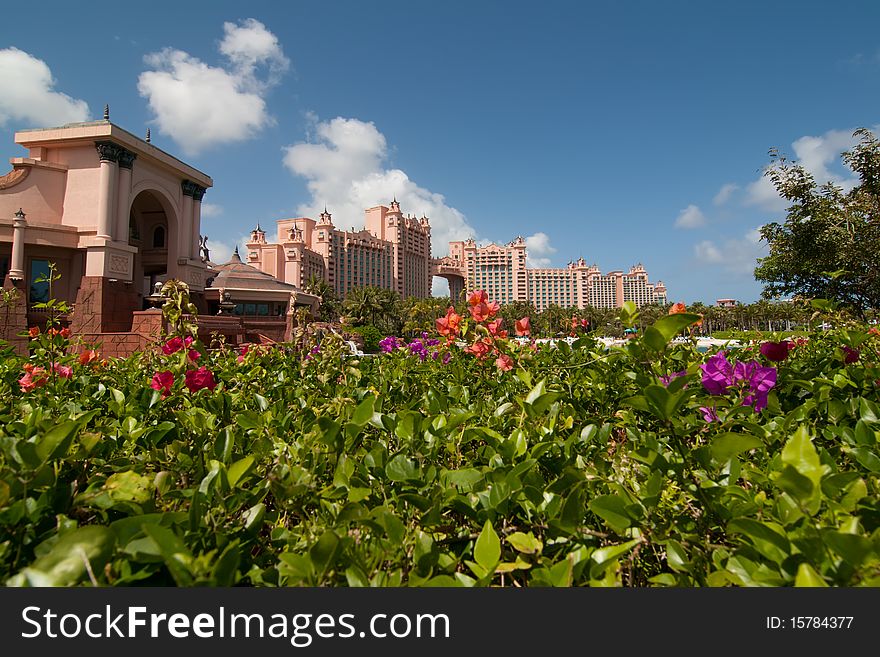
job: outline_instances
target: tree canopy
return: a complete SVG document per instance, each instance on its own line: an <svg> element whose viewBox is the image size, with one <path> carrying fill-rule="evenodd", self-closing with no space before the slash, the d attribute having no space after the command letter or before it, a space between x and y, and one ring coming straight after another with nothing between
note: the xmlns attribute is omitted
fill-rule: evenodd
<svg viewBox="0 0 880 657"><path fill-rule="evenodd" d="M860 140L852 150L842 153L842 160L857 176L859 182L847 192L840 184L830 182L820 185L802 165L777 157L765 173L783 198L791 202L784 223L769 223L762 227L761 236L769 245L769 255L761 259L755 271L755 278L764 284L763 297L770 298L781 295L829 299L860 312L880 308L880 170L880 143L871 131L859 128L854 134Z"/></svg>

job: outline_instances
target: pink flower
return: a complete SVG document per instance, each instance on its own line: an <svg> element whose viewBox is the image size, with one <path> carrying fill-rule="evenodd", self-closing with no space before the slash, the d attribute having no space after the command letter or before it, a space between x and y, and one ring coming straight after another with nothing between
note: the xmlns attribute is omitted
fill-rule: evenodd
<svg viewBox="0 0 880 657"><path fill-rule="evenodd" d="M469 307L469 311L474 321L480 323L490 319L496 315L500 308L499 304L494 301L490 303L483 302Z"/></svg>
<svg viewBox="0 0 880 657"><path fill-rule="evenodd" d="M498 369L502 371L510 371L513 367L513 361L511 357L505 354L501 354L496 360L495 363Z"/></svg>
<svg viewBox="0 0 880 657"><path fill-rule="evenodd" d="M780 362L786 360L788 357L788 352L796 346L792 342L785 340L778 342L765 342L760 345L760 353L770 360L776 362Z"/></svg>
<svg viewBox="0 0 880 657"><path fill-rule="evenodd" d="M162 391L162 397L164 398L169 395L175 379L171 371L166 371L154 374L151 384L151 388L158 391Z"/></svg>
<svg viewBox="0 0 880 657"><path fill-rule="evenodd" d="M503 318L499 318L487 323L487 328L492 336L504 339L507 337L507 332L501 329L503 322Z"/></svg>
<svg viewBox="0 0 880 657"><path fill-rule="evenodd" d="M58 363L54 363L54 370L59 377L66 379L71 378L73 372L72 367L62 365Z"/></svg>
<svg viewBox="0 0 880 657"><path fill-rule="evenodd" d="M25 373L22 378L18 380L21 392L29 392L36 388L41 387L47 383L48 379L45 375L45 369L41 367L28 364L25 367Z"/></svg>
<svg viewBox="0 0 880 657"><path fill-rule="evenodd" d="M196 361L200 358L201 354L197 351L191 348L188 352L188 357L191 361L195 362Z"/></svg>
<svg viewBox="0 0 880 657"><path fill-rule="evenodd" d="M517 336L530 336L530 318L531 317L527 316L520 319L515 322L515 331Z"/></svg>
<svg viewBox="0 0 880 657"><path fill-rule="evenodd" d="M203 366L196 370L188 370L185 374L185 386L193 393L206 388L212 392L217 385L212 373Z"/></svg>
<svg viewBox="0 0 880 657"><path fill-rule="evenodd" d="M243 362L247 354L249 349L247 348L250 347L246 344L241 347L240 355L237 357L237 361L239 364Z"/></svg>

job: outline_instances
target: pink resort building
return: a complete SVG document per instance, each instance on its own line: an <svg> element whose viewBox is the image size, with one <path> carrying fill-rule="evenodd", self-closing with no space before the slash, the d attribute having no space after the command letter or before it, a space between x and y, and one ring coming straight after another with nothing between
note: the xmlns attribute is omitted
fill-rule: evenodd
<svg viewBox="0 0 880 657"><path fill-rule="evenodd" d="M101 346L106 355L123 355L145 347L161 330L161 317L146 308L157 283L173 278L187 282L196 305L202 313L224 301L246 312L252 302L273 304L271 313L284 315L294 304L314 307L318 299L269 280L261 289L259 276L250 276L246 289L235 288L244 274L238 266L227 272L211 270L200 236L201 203L206 190L214 184L209 176L151 144L149 135L143 140L110 122L106 107L103 120L15 132L15 142L27 152L11 159L12 171L0 177L0 277L7 292L15 288L16 303L3 303L0 312L0 337L22 349L21 331L45 323L45 315L33 306L49 299L49 284L42 281L52 263L60 277L51 291L54 298L68 302L74 310L60 319L78 337ZM240 324L221 331L244 341L249 332ZM234 274L227 290L210 289L211 279L219 276L221 283ZM285 317L281 316L279 331L260 326L260 333L284 334Z"/></svg>
<svg viewBox="0 0 880 657"><path fill-rule="evenodd" d="M518 301L531 302L539 312L551 305L582 308L589 306L603 308L615 308L630 300L641 306L656 303L666 303L667 291L663 282L650 283L647 272L641 264L631 267L629 272L615 271L603 275L596 265L587 265L582 257L563 268L527 268L527 247L524 239L520 237L506 245L491 244L480 247L472 240L449 242L449 256L432 260L433 274L448 279L451 297L458 298L464 289L486 289L489 297L503 304Z"/></svg>
<svg viewBox="0 0 880 657"><path fill-rule="evenodd" d="M396 199L388 206L381 205L365 210L365 227L361 230L342 231L334 226L331 215L325 208L317 220L305 217L278 220L276 242L269 242L259 224L253 231L247 244L247 263L284 282L302 288L312 276L324 278L341 297L354 288L373 286L396 291L403 297L429 297L431 293L431 244L429 218L403 215Z"/></svg>

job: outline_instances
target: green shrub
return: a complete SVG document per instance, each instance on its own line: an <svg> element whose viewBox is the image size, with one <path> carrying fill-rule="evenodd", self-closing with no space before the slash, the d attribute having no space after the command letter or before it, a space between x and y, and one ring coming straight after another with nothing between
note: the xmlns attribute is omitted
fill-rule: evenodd
<svg viewBox="0 0 880 657"><path fill-rule="evenodd" d="M362 336L364 340L364 346L363 351L367 353L377 353L379 350L379 342L384 336L378 329L370 325L354 327L348 329L351 333L356 333Z"/></svg>

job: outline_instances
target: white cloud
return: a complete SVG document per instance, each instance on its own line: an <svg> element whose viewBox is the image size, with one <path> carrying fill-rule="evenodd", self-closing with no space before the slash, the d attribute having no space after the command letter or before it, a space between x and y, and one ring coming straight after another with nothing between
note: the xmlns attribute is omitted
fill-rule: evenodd
<svg viewBox="0 0 880 657"><path fill-rule="evenodd" d="M274 121L268 113L264 96L269 88L276 83L290 65L275 37L259 20L247 19L240 25L224 23L225 35L218 48L229 62L224 68L211 66L183 51L171 48L146 55L145 62L154 70L144 71L138 78L138 89L142 97L147 99L160 131L175 140L187 155L195 155L209 147L246 140ZM266 79L260 79L259 72L267 68Z"/></svg>
<svg viewBox="0 0 880 657"><path fill-rule="evenodd" d="M14 47L0 50L0 126L4 126L11 121L28 124L19 126L24 128L39 127L54 127L68 123L88 121L89 109L85 101L73 98L53 89L56 83L48 66L44 61Z"/></svg>
<svg viewBox="0 0 880 657"><path fill-rule="evenodd" d="M674 224L676 228L693 229L701 227L706 224L706 219L699 207L695 205L691 204L681 211Z"/></svg>
<svg viewBox="0 0 880 657"><path fill-rule="evenodd" d="M206 218L211 218L219 216L223 213L223 207L219 205L215 204L207 203L201 203L200 213L201 217Z"/></svg>
<svg viewBox="0 0 880 657"><path fill-rule="evenodd" d="M851 149L857 142L851 131L841 130L831 130L820 136L803 136L793 142L794 160L805 168L814 178L819 185L830 181L848 190L859 182L840 162L840 154L844 151ZM776 212L782 211L788 206L788 202L780 197L768 177L763 176L749 184L746 188L745 204Z"/></svg>
<svg viewBox="0 0 880 657"><path fill-rule="evenodd" d="M557 249L551 246L549 236L542 232L538 232L525 238L527 249L527 266L534 268L546 268L551 266L551 255L557 252Z"/></svg>
<svg viewBox="0 0 880 657"><path fill-rule="evenodd" d="M462 212L447 204L443 195L420 186L400 169L386 168L388 149L386 138L373 123L339 117L321 123L314 117L312 140L286 147L283 162L292 173L306 179L311 199L297 208L297 213L316 218L326 205L337 227L344 230L363 227L364 209L389 202L396 197L404 213L430 217L432 249L434 256L446 255L448 241L472 238L477 234Z"/></svg>
<svg viewBox="0 0 880 657"><path fill-rule="evenodd" d="M716 206L722 206L727 202L735 191L739 189L738 185L732 183L728 183L723 185L713 199L713 204Z"/></svg>
<svg viewBox="0 0 880 657"><path fill-rule="evenodd" d="M711 240L705 240L698 243L694 246L694 252L697 258L702 262L709 264L716 264L723 261L723 257L720 251Z"/></svg>
<svg viewBox="0 0 880 657"><path fill-rule="evenodd" d="M209 237L207 245L209 250L211 262L219 264L226 264L231 258L234 250L237 245L240 257L243 262L247 262L247 251L246 244L249 239L249 235L239 235L237 242L232 243L222 240L214 240Z"/></svg>
<svg viewBox="0 0 880 657"><path fill-rule="evenodd" d="M713 241L705 240L694 245L694 255L699 262L708 265L720 266L730 273L739 276L752 276L757 263L757 259L766 255L767 251L766 245L761 243L759 229L752 229L741 238L735 238L727 239L720 248Z"/></svg>

